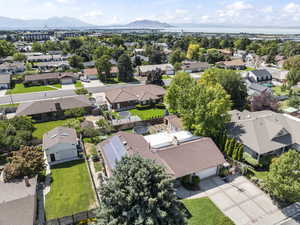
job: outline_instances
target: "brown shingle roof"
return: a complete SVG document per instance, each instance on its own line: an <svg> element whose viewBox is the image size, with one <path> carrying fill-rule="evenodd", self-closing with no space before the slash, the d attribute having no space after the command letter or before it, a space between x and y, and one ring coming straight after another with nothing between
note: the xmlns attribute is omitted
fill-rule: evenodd
<svg viewBox="0 0 300 225"><path fill-rule="evenodd" d="M76 130L72 128L62 127L57 127L48 132L43 135L43 149L46 150L59 143L77 144L77 137Z"/></svg>
<svg viewBox="0 0 300 225"><path fill-rule="evenodd" d="M40 80L55 79L61 79L67 77L73 77L74 79L74 74L71 72L66 72L62 73L47 73L32 75L26 75L25 78L25 82L28 81L36 81Z"/></svg>
<svg viewBox="0 0 300 225"><path fill-rule="evenodd" d="M165 94L165 90L161 87L156 85L140 85L142 86L127 87L115 89L110 90L105 93L106 95L107 100L111 103L115 103L133 101L142 101L150 99L155 99Z"/></svg>
<svg viewBox="0 0 300 225"><path fill-rule="evenodd" d="M242 59L235 59L237 60L225 61L220 62L216 63L219 64L227 66L245 66L245 61L244 63Z"/></svg>
<svg viewBox="0 0 300 225"><path fill-rule="evenodd" d="M178 178L186 175L206 169L217 166L226 162L222 154L217 147L213 141L209 138L201 138L191 141L172 146L157 150L152 149L150 145L143 136L124 132L118 132L116 135L126 142L126 149L128 155L138 154L143 157L149 159L155 160L159 164L166 168L167 172L173 176L174 178ZM101 143L98 146L102 152L104 158L107 166L111 170L113 169L109 164L103 149L107 143L111 140L111 138Z"/></svg>
<svg viewBox="0 0 300 225"><path fill-rule="evenodd" d="M11 76L7 74L0 74L0 84L6 84L10 83L11 79Z"/></svg>
<svg viewBox="0 0 300 225"><path fill-rule="evenodd" d="M87 75L98 75L98 72L96 68L86 68L88 69L84 69L84 74Z"/></svg>
<svg viewBox="0 0 300 225"><path fill-rule="evenodd" d="M16 115L19 116L33 115L38 114L50 112L55 112L57 111L56 104L59 104L61 109L63 110L75 108L83 108L91 106L91 102L90 102L88 97L84 96L73 96L75 97L71 97L56 99L52 99L40 101L30 102L20 104L17 109Z"/></svg>

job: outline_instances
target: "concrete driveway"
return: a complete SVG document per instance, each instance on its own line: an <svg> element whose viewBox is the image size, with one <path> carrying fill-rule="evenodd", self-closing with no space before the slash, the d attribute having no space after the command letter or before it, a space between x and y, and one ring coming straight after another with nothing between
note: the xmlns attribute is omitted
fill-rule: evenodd
<svg viewBox="0 0 300 225"><path fill-rule="evenodd" d="M253 184L246 178L242 176L236 176L231 182L225 183L220 177L215 177L200 181L201 192L189 192L181 190L178 190L181 197L194 198L205 197L209 197L214 203L224 214L232 219L236 225L271 225L279 222L288 217L285 214L281 212L268 196L256 186Z"/></svg>
<svg viewBox="0 0 300 225"><path fill-rule="evenodd" d="M82 82L83 86L86 88L93 87L104 86L104 84L98 80L90 80L90 82Z"/></svg>

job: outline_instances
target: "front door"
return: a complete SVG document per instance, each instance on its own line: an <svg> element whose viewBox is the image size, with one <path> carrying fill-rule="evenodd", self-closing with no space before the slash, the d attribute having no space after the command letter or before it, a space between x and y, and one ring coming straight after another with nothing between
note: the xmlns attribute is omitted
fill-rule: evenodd
<svg viewBox="0 0 300 225"><path fill-rule="evenodd" d="M50 154L50 156L51 162L52 162L56 161L55 156L55 154Z"/></svg>

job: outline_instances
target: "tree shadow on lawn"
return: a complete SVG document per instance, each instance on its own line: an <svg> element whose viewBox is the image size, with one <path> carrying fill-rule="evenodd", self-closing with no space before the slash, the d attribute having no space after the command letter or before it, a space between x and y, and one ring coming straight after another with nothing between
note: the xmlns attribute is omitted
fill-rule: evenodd
<svg viewBox="0 0 300 225"><path fill-rule="evenodd" d="M66 162L59 164L51 166L51 169L58 169L69 168L80 164L85 162L85 160L83 159L78 159L80 160L69 161L71 162Z"/></svg>

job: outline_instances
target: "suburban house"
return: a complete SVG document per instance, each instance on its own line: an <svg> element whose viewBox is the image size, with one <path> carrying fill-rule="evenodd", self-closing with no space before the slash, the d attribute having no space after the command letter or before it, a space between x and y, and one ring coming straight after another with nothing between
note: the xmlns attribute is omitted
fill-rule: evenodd
<svg viewBox="0 0 300 225"><path fill-rule="evenodd" d="M32 225L36 224L37 200L36 190L37 184L37 178L33 178L29 179L25 177L24 179L15 180L11 182L3 183L5 182L0 181L0 224L7 225Z"/></svg>
<svg viewBox="0 0 300 225"><path fill-rule="evenodd" d="M169 115L164 118L164 123L167 127L168 131L172 132L176 132L184 130L183 129L183 125L181 119L175 115Z"/></svg>
<svg viewBox="0 0 300 225"><path fill-rule="evenodd" d="M268 69L268 70L272 76L272 78L274 83L279 82L277 83L282 84L286 82L288 73L290 72L287 70L274 69L272 68L273 69Z"/></svg>
<svg viewBox="0 0 300 225"><path fill-rule="evenodd" d="M138 66L137 68L139 76L146 76L153 71L159 69L161 70L163 74L170 75L174 75L175 71L173 66L170 64L159 64L157 65L148 65Z"/></svg>
<svg viewBox="0 0 300 225"><path fill-rule="evenodd" d="M272 81L272 75L268 70L264 69L259 69L261 70L257 70L249 71L248 76L248 77L252 82L259 83L271 83Z"/></svg>
<svg viewBox="0 0 300 225"><path fill-rule="evenodd" d="M246 65L244 61L241 59L234 59L236 60L226 61L222 61L217 63L218 67L226 69L238 70L242 70L246 69Z"/></svg>
<svg viewBox="0 0 300 225"><path fill-rule="evenodd" d="M21 103L18 107L16 112L16 116L31 116L34 120L43 121L48 120L52 118L58 119L64 117L64 111L70 109L80 108L84 108L87 110L85 111L90 111L92 107L92 103L90 101L88 97L81 95L78 96L61 98L57 99L51 99L31 102Z"/></svg>
<svg viewBox="0 0 300 225"><path fill-rule="evenodd" d="M45 158L47 159L49 165L52 165L68 161L70 161L78 159L79 155L78 153L81 149L81 145L79 139L77 138L77 134L75 129L73 128L61 127L57 127L43 135L43 149L45 154Z"/></svg>
<svg viewBox="0 0 300 225"><path fill-rule="evenodd" d="M229 56L229 57L233 55L233 54L232 50L228 49L219 49L217 50L225 56Z"/></svg>
<svg viewBox="0 0 300 225"><path fill-rule="evenodd" d="M258 95L259 95L265 92L272 93L272 89L266 86L264 86L260 84L254 83L250 83L247 87L247 91L249 96Z"/></svg>
<svg viewBox="0 0 300 225"><path fill-rule="evenodd" d="M137 104L141 104L145 105L151 103L160 103L162 100L165 93L165 89L159 86L155 85L142 85L138 86L122 87L118 88L109 90L105 92L106 102L107 100L108 109L113 110L120 111L129 109L134 108Z"/></svg>
<svg viewBox="0 0 300 225"><path fill-rule="evenodd" d="M90 80L97 80L98 78L98 72L96 68L86 68L88 69L84 69L84 78Z"/></svg>
<svg viewBox="0 0 300 225"><path fill-rule="evenodd" d="M25 71L25 67L23 62L5 62L2 64L0 64L0 73L11 73L9 74L21 73Z"/></svg>
<svg viewBox="0 0 300 225"><path fill-rule="evenodd" d="M236 110L230 111L231 117L231 121L228 125L228 134L244 145L244 151L246 152L254 158L258 160L265 155L278 155L290 149L300 150L300 138L299 134L300 130L300 120L289 115L277 113L268 110L264 111L250 112L246 110L242 112Z"/></svg>
<svg viewBox="0 0 300 225"><path fill-rule="evenodd" d="M123 132L119 132L97 146L99 152L101 152L104 159L106 171L108 177L112 176L112 171L115 167L117 162L123 157L127 155L129 156L137 154L144 158L153 160L164 167L167 173L171 175L175 179L192 174L198 175L202 179L217 175L219 170L226 161L218 148L210 138L193 136L192 134L186 131L182 131L178 132L166 132L145 136Z"/></svg>
<svg viewBox="0 0 300 225"><path fill-rule="evenodd" d="M0 89L9 89L11 86L11 75L7 74L0 74Z"/></svg>
<svg viewBox="0 0 300 225"><path fill-rule="evenodd" d="M200 72L204 71L209 68L210 68L210 65L206 62L187 61L183 61L181 67L184 72L192 73L196 72Z"/></svg>
<svg viewBox="0 0 300 225"><path fill-rule="evenodd" d="M27 61L30 62L42 62L59 61L66 61L70 55L46 55L42 54L44 55L31 55L27 57Z"/></svg>
<svg viewBox="0 0 300 225"><path fill-rule="evenodd" d="M44 71L61 69L65 70L70 68L69 62L67 61L51 61L47 62L40 62L35 64L35 68L36 66L40 71Z"/></svg>
<svg viewBox="0 0 300 225"><path fill-rule="evenodd" d="M24 79L24 85L26 86L43 85L60 83L63 84L71 84L75 82L76 80L74 73L70 72L65 72L63 73L47 73L32 75L26 75Z"/></svg>

